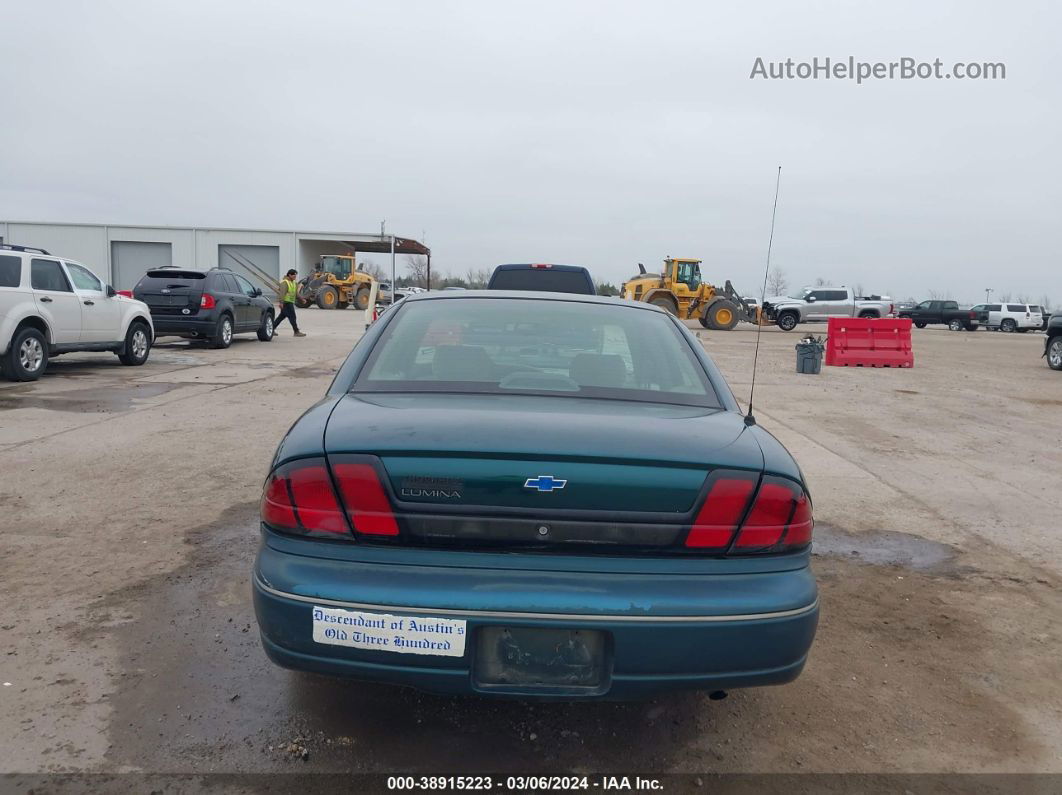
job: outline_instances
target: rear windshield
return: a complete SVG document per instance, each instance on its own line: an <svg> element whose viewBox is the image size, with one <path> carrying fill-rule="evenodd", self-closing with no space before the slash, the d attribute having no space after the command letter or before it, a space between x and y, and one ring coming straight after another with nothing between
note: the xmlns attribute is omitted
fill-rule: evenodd
<svg viewBox="0 0 1062 795"><path fill-rule="evenodd" d="M206 278L206 272L185 270L167 269L149 271L141 278L134 289L191 289L202 289L202 283Z"/></svg>
<svg viewBox="0 0 1062 795"><path fill-rule="evenodd" d="M537 269L536 268L496 270L489 283L489 289L506 290L562 292L580 294L594 294L592 283L584 272L541 268Z"/></svg>
<svg viewBox="0 0 1062 795"><path fill-rule="evenodd" d="M669 317L637 308L576 302L472 297L404 302L400 305L355 383L354 391L561 395L720 407L716 392L688 342Z"/></svg>

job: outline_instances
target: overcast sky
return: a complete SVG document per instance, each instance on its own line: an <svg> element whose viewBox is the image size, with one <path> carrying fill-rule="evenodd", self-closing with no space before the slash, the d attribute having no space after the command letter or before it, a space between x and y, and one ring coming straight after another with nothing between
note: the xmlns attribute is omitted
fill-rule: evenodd
<svg viewBox="0 0 1062 795"><path fill-rule="evenodd" d="M1062 301L1062 271L1058 249L1062 76L1056 39L1062 13L1056 3L607 2L189 2L5 2L0 68L0 219L356 231L377 231L382 218L399 235L428 239L435 266L455 273L508 261L585 263L598 279L620 281L643 262L654 270L665 255L701 257L706 277L757 293L765 257L776 168L783 167L773 261L795 287L819 277L903 298L939 292L967 301L984 300L984 288ZM881 80L871 82L749 79L755 61L816 58L874 60L1005 62L1006 80Z"/></svg>

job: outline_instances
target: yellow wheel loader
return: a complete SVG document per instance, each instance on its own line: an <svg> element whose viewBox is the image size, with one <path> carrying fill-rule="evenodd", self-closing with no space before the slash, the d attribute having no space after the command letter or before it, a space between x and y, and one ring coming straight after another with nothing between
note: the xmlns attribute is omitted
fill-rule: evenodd
<svg viewBox="0 0 1062 795"><path fill-rule="evenodd" d="M696 259L667 257L661 274L650 274L639 264L640 273L621 285L621 296L626 299L651 303L682 319L698 319L703 327L715 330L731 330L740 321L756 324L760 323L760 310L736 293L729 280L722 289L701 281L700 260Z"/></svg>
<svg viewBox="0 0 1062 795"><path fill-rule="evenodd" d="M315 303L320 309L345 309L352 304L361 311L368 307L371 287L375 279L368 273L358 270L354 255L322 255L314 273L300 280L295 303L302 309Z"/></svg>

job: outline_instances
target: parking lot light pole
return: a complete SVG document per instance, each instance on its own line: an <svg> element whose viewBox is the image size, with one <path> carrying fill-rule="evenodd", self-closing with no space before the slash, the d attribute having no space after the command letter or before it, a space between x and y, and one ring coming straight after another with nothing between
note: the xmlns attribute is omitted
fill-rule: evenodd
<svg viewBox="0 0 1062 795"><path fill-rule="evenodd" d="M990 303L990 295L993 290L992 288L987 288L985 289L986 295L986 303Z"/></svg>

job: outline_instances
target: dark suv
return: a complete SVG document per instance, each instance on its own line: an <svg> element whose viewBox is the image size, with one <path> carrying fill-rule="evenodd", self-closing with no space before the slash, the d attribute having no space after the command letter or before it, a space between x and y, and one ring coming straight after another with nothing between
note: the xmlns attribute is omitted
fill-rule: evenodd
<svg viewBox="0 0 1062 795"><path fill-rule="evenodd" d="M208 271L187 270L174 267L165 267L148 271L132 290L133 297L146 303L150 309L156 337L169 336L208 340L215 348L228 348L235 333L257 332L259 340L267 342L274 337L274 307L263 295L262 290L243 277L225 268L215 268Z"/></svg>
<svg viewBox="0 0 1062 795"><path fill-rule="evenodd" d="M496 267L489 281L487 290L519 290L557 292L596 295L596 290L589 272L585 267L542 263L533 264L504 264Z"/></svg>

